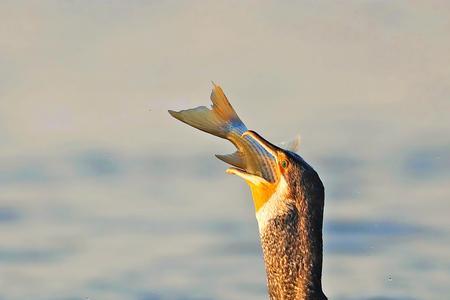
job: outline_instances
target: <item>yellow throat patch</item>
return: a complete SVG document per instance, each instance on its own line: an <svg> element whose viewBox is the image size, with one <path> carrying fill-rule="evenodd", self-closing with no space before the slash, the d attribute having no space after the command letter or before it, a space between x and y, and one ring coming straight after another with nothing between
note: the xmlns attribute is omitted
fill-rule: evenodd
<svg viewBox="0 0 450 300"><path fill-rule="evenodd" d="M277 187L277 183L264 183L260 182L256 183L250 181L246 181L250 187L255 208L256 213L259 209L264 206L264 205L270 198L276 190Z"/></svg>

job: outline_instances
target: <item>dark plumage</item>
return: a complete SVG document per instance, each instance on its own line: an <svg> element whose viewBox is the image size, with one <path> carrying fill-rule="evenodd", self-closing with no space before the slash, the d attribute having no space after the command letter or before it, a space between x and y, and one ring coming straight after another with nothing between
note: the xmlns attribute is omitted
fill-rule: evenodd
<svg viewBox="0 0 450 300"><path fill-rule="evenodd" d="M327 299L322 291L321 281L322 265L322 227L324 200L324 189L318 174L300 156L285 150L290 167L284 175L288 184L288 191L284 199L279 199L278 210L283 212L267 222L262 232L260 233L268 282L269 294L271 299Z"/></svg>

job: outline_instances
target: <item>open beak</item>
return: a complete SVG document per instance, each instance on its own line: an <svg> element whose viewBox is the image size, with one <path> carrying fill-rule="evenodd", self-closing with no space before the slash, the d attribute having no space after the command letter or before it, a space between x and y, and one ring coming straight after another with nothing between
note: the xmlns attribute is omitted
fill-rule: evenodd
<svg viewBox="0 0 450 300"><path fill-rule="evenodd" d="M272 174L273 180L269 180L255 173L246 168L245 169L232 167L226 170L227 173L236 175L242 178L247 182L251 189L256 211L270 198L276 189L281 174L278 165L278 154L281 149L266 140L254 131L248 130L242 134L242 138L249 137L254 145L254 147L260 150L252 152L252 157L247 158L253 162L254 162L253 166L259 169L259 173L264 174L264 170L270 170L270 174Z"/></svg>
<svg viewBox="0 0 450 300"><path fill-rule="evenodd" d="M278 153L283 150L274 145L252 130L247 130L242 134L242 138L248 141L252 151L246 152L245 154L247 162L247 166L244 168L228 168L227 173L238 175L248 181L255 182L260 182L264 181L271 182L276 181L279 175L278 164ZM267 176L268 173L271 176Z"/></svg>

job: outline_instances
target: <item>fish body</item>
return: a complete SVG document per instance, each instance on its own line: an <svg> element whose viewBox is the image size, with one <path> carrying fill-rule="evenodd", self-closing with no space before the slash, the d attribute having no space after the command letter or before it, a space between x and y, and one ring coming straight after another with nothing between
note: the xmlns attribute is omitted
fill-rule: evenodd
<svg viewBox="0 0 450 300"><path fill-rule="evenodd" d="M243 169L250 173L260 176L270 182L275 181L275 174L273 174L273 168L275 161L271 155L262 147L250 137L242 136L248 129L239 117L229 102L220 86L213 84L213 89L210 97L213 104L211 108L203 106L178 112L169 110L169 113L175 118L195 128L222 138L229 140L236 146L237 150L235 153L223 155L216 155L217 158L240 169Z"/></svg>

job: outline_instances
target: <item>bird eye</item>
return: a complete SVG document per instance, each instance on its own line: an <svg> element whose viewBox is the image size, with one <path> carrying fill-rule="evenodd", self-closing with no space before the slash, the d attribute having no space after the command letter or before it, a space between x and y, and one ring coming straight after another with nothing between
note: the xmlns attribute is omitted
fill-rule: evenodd
<svg viewBox="0 0 450 300"><path fill-rule="evenodd" d="M288 161L287 160L283 160L281 163L281 167L285 169L288 167Z"/></svg>

